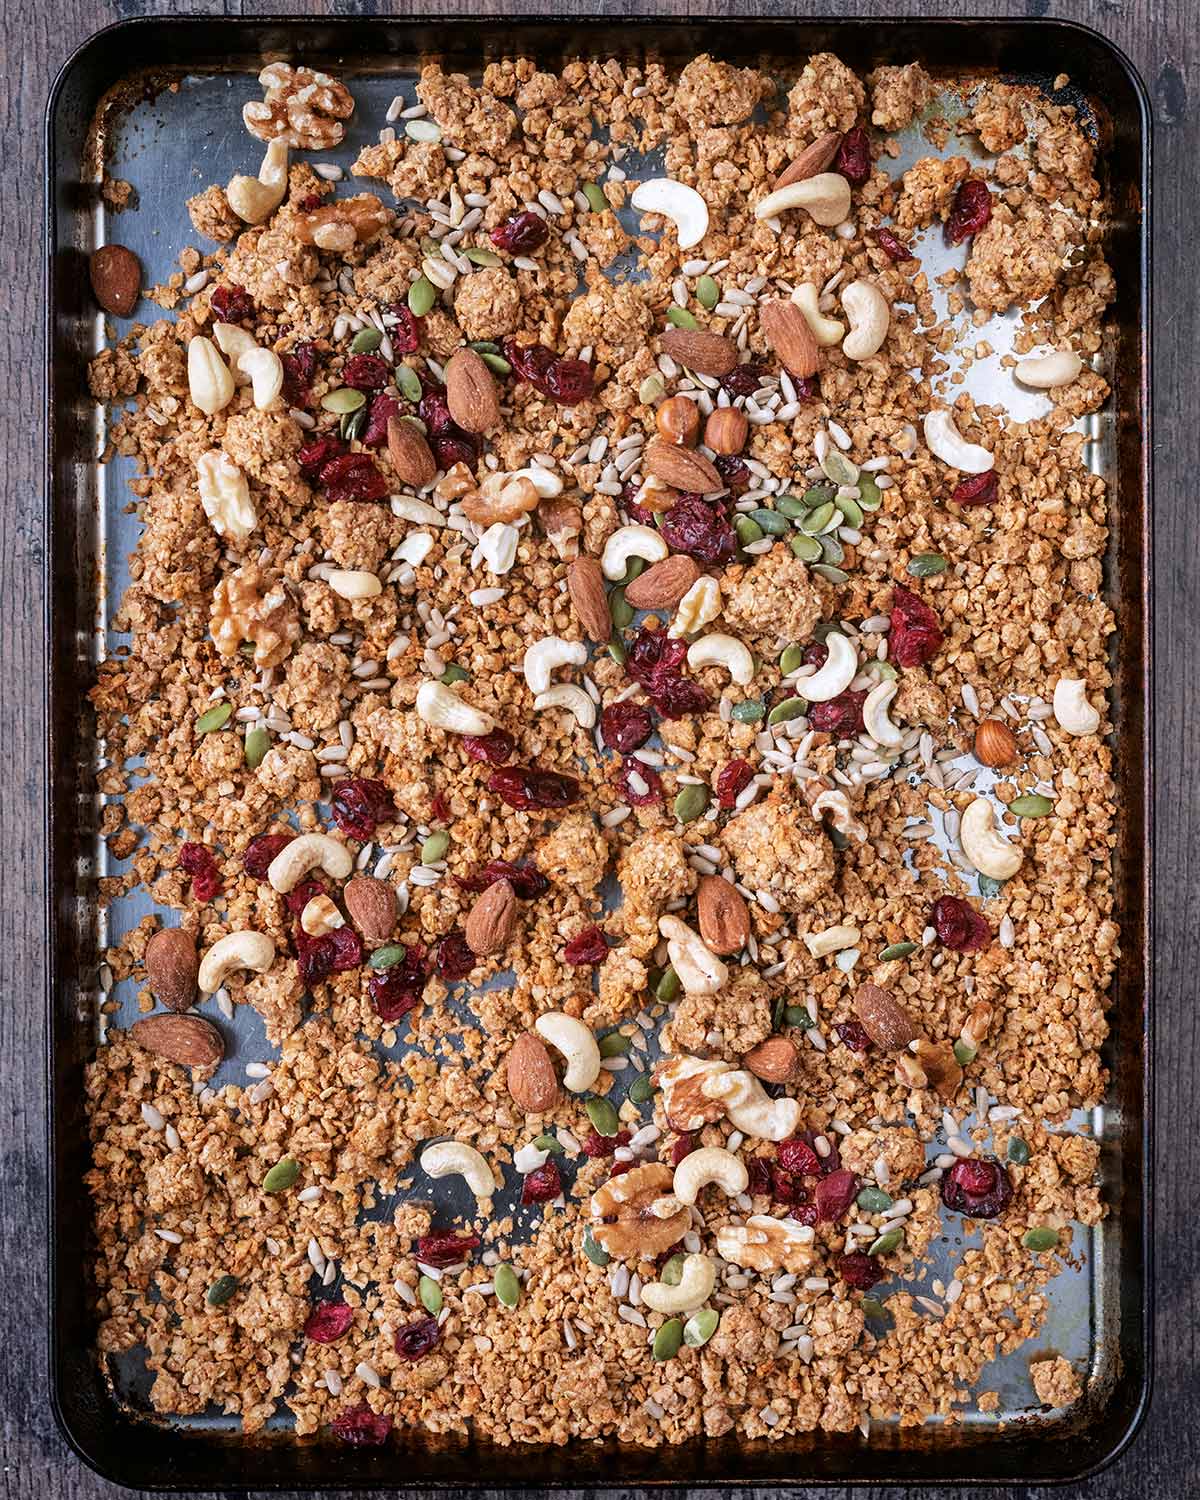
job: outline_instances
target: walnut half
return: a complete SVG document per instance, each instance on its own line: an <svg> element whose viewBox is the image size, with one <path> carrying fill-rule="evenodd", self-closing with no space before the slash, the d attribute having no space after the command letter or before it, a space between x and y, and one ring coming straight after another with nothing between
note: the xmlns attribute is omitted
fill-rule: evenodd
<svg viewBox="0 0 1200 1500"><path fill-rule="evenodd" d="M244 641L254 644L254 665L265 669L279 664L287 657L301 633L297 607L281 580L269 580L257 563L248 563L233 571L220 581L214 593L210 619L211 634L218 651L225 657L235 656Z"/></svg>
<svg viewBox="0 0 1200 1500"><path fill-rule="evenodd" d="M708 1060L684 1055L660 1062L655 1074L655 1080L663 1092L664 1108L669 1123L675 1131L695 1131L722 1118L727 1111L723 1099L713 1097L706 1086L716 1078L731 1071L731 1064L721 1060Z"/></svg>
<svg viewBox="0 0 1200 1500"><path fill-rule="evenodd" d="M342 141L345 128L340 122L353 114L354 101L345 85L327 74L282 63L271 63L261 71L259 81L266 91L264 101L249 101L243 108L243 121L248 131L262 141L280 139L293 148L313 151L332 148Z"/></svg>
<svg viewBox="0 0 1200 1500"><path fill-rule="evenodd" d="M727 1225L717 1230L717 1251L723 1260L752 1269L765 1272L781 1269L798 1274L807 1270L814 1260L814 1230L791 1219L778 1219L768 1215L752 1215L741 1225Z"/></svg>
<svg viewBox="0 0 1200 1500"><path fill-rule="evenodd" d="M691 1225L691 1212L672 1193L673 1173L667 1165L655 1162L638 1167L603 1184L592 1197L592 1237L611 1255L623 1260L655 1258L680 1240Z"/></svg>
<svg viewBox="0 0 1200 1500"><path fill-rule="evenodd" d="M322 250L346 253L357 245L370 242L389 224L392 215L374 194L360 194L353 197L339 200L298 216L296 223L296 236L302 243L312 245Z"/></svg>

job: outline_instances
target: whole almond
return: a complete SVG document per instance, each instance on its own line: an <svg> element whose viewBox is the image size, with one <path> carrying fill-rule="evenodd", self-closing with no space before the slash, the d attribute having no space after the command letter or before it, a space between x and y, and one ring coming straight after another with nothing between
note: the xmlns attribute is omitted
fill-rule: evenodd
<svg viewBox="0 0 1200 1500"><path fill-rule="evenodd" d="M742 896L730 882L720 875L702 876L697 889L697 908L699 931L706 945L717 955L729 955L744 947L750 935L750 919L747 904Z"/></svg>
<svg viewBox="0 0 1200 1500"><path fill-rule="evenodd" d="M468 432L483 433L499 424L500 406L496 382L487 365L475 350L460 349L451 356L444 370L446 400L453 420Z"/></svg>
<svg viewBox="0 0 1200 1500"><path fill-rule="evenodd" d="M704 432L704 441L707 447L722 455L735 455L741 452L747 439L749 424L744 411L731 407L715 409L708 417Z"/></svg>
<svg viewBox="0 0 1200 1500"><path fill-rule="evenodd" d="M803 181L826 171L835 159L842 140L840 132L827 132L804 149L776 179L773 185L773 191L799 181Z"/></svg>
<svg viewBox="0 0 1200 1500"><path fill-rule="evenodd" d="M92 289L97 302L103 310L116 316L128 317L138 300L141 291L142 271L138 258L124 246L113 244L97 249L90 258L89 270Z"/></svg>
<svg viewBox="0 0 1200 1500"><path fill-rule="evenodd" d="M782 1036L772 1036L761 1042L742 1058L745 1069L764 1081L774 1083L784 1083L794 1075L798 1064L798 1049L790 1039Z"/></svg>
<svg viewBox="0 0 1200 1500"><path fill-rule="evenodd" d="M151 991L160 1004L175 1012L183 1012L191 1007L196 997L199 962L194 935L180 928L168 928L156 932L148 942L145 952L145 964Z"/></svg>
<svg viewBox="0 0 1200 1500"><path fill-rule="evenodd" d="M1010 728L999 720L985 719L978 726L974 742L974 754L982 764L996 768L1015 763L1019 758L1018 742Z"/></svg>
<svg viewBox="0 0 1200 1500"><path fill-rule="evenodd" d="M344 887L343 898L346 909L359 932L368 945L375 946L385 943L392 936L397 916L397 904L395 888L388 882L374 877L357 875Z"/></svg>
<svg viewBox="0 0 1200 1500"><path fill-rule="evenodd" d="M589 638L599 644L607 643L612 635L613 627L610 607L599 562L591 556L580 556L569 565L566 577L569 596L576 614Z"/></svg>
<svg viewBox="0 0 1200 1500"><path fill-rule="evenodd" d="M514 928L517 914L517 902L512 883L503 879L493 883L479 895L465 921L464 932L467 944L473 953L481 957L503 952L507 946Z"/></svg>
<svg viewBox="0 0 1200 1500"><path fill-rule="evenodd" d="M515 1042L509 1053L506 1066L506 1081L509 1092L515 1103L526 1113L543 1113L553 1108L559 1096L559 1085L549 1052L539 1037L532 1033L523 1033Z"/></svg>
<svg viewBox="0 0 1200 1500"><path fill-rule="evenodd" d="M625 598L635 609L659 609L674 608L700 576L700 569L692 558L684 554L675 554L651 566L625 587Z"/></svg>
<svg viewBox="0 0 1200 1500"><path fill-rule="evenodd" d="M724 481L710 461L701 454L657 440L645 450L642 467L644 473L652 476L671 488L682 492L703 493L715 492L724 488Z"/></svg>
<svg viewBox="0 0 1200 1500"><path fill-rule="evenodd" d="M415 423L400 417L390 416L387 425L387 444L389 456L398 477L402 483L419 488L433 479L437 472L437 463L425 437Z"/></svg>
<svg viewBox="0 0 1200 1500"><path fill-rule="evenodd" d="M885 1050L905 1049L918 1034L909 1011L887 990L871 983L863 983L856 991L853 1004L856 1015L872 1041Z"/></svg>
<svg viewBox="0 0 1200 1500"><path fill-rule="evenodd" d="M814 375L819 365L819 350L815 338L801 309L791 301L778 300L761 304L759 310L761 327L773 351L790 374L803 378Z"/></svg>
<svg viewBox="0 0 1200 1500"><path fill-rule="evenodd" d="M138 1021L130 1029L130 1035L138 1044L157 1055L184 1066L206 1068L221 1062L225 1049L221 1032L211 1023L200 1016L175 1014L155 1014Z"/></svg>
<svg viewBox="0 0 1200 1500"><path fill-rule="evenodd" d="M719 377L729 373L738 363L738 350L733 341L721 335L700 329L687 329L671 327L662 336L663 349L682 365L695 372L714 377Z"/></svg>

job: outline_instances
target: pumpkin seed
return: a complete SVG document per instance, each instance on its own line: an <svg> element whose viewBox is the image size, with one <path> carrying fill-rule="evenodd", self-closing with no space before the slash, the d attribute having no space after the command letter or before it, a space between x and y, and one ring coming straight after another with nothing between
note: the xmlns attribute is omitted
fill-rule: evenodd
<svg viewBox="0 0 1200 1500"><path fill-rule="evenodd" d="M797 523L801 533L807 536L815 536L826 528L837 517L838 513L832 501L828 501L812 510Z"/></svg>
<svg viewBox="0 0 1200 1500"><path fill-rule="evenodd" d="M451 663L445 670L440 679L443 685L450 686L458 682L469 680L469 674L457 664Z"/></svg>
<svg viewBox="0 0 1200 1500"><path fill-rule="evenodd" d="M608 1099L598 1096L593 1096L586 1101L585 1110L592 1125L600 1135L608 1137L615 1136L619 1130L619 1119L616 1109Z"/></svg>
<svg viewBox="0 0 1200 1500"><path fill-rule="evenodd" d="M1028 1163L1030 1156L1030 1148L1023 1138L1014 1135L1009 1138L1006 1151L1007 1159L1011 1162L1022 1165Z"/></svg>
<svg viewBox="0 0 1200 1500"><path fill-rule="evenodd" d="M644 404L651 404L662 396L665 392L665 384L661 376L657 374L653 374L646 377L640 384L638 393L640 402Z"/></svg>
<svg viewBox="0 0 1200 1500"><path fill-rule="evenodd" d="M484 351L480 356L486 366L495 373L502 376L510 375L512 368L511 363L500 354Z"/></svg>
<svg viewBox="0 0 1200 1500"><path fill-rule="evenodd" d="M442 829L433 833L422 842L421 849L422 862L427 865L435 863L443 859L448 851L450 841L449 834Z"/></svg>
<svg viewBox="0 0 1200 1500"><path fill-rule="evenodd" d="M268 731L261 727L255 727L246 737L244 744L244 750L245 762L250 769L256 769L262 762L270 747L271 742Z"/></svg>
<svg viewBox="0 0 1200 1500"><path fill-rule="evenodd" d="M667 319L673 326L689 330L696 330L699 326L694 316L686 309L674 304L667 312Z"/></svg>
<svg viewBox="0 0 1200 1500"><path fill-rule="evenodd" d="M500 353L501 347L499 344L491 340L481 339L468 341L467 347L476 352L481 354L486 353Z"/></svg>
<svg viewBox="0 0 1200 1500"><path fill-rule="evenodd" d="M196 734L203 735L218 730L228 722L233 712L232 706L228 701L218 704L201 714L196 721L195 730Z"/></svg>
<svg viewBox="0 0 1200 1500"><path fill-rule="evenodd" d="M801 534L791 537L789 545L794 555L803 561L809 563L815 563L821 561L822 553L820 543L813 538Z"/></svg>
<svg viewBox="0 0 1200 1500"><path fill-rule="evenodd" d="M632 1102L638 1104L646 1102L652 1097L655 1091L655 1087L649 1074L639 1074L628 1090L627 1098Z"/></svg>
<svg viewBox="0 0 1200 1500"><path fill-rule="evenodd" d="M1006 882L980 873L978 879L980 895L984 899L990 899L999 895Z"/></svg>
<svg viewBox="0 0 1200 1500"><path fill-rule="evenodd" d="M919 578L924 578L934 576L946 570L948 565L946 560L940 553L928 552L915 555L908 563L907 570L910 575Z"/></svg>
<svg viewBox="0 0 1200 1500"><path fill-rule="evenodd" d="M822 563L813 565L813 572L828 582L835 585L845 584L849 579L848 573L838 567Z"/></svg>
<svg viewBox="0 0 1200 1500"><path fill-rule="evenodd" d="M228 1302L237 1290L239 1285L239 1277L228 1273L221 1276L209 1286L205 1297L206 1303L214 1307L221 1306Z"/></svg>
<svg viewBox="0 0 1200 1500"><path fill-rule="evenodd" d="M660 1274L659 1278L662 1283L671 1286L676 1286L681 1283L685 1258L683 1253L675 1253L665 1263Z"/></svg>
<svg viewBox="0 0 1200 1500"><path fill-rule="evenodd" d="M891 680L896 680L899 674L896 667L891 662L882 662L876 661L874 665L874 670L878 676Z"/></svg>
<svg viewBox="0 0 1200 1500"><path fill-rule="evenodd" d="M878 1237L869 1248L867 1253L871 1256L879 1256L889 1254L898 1248L904 1237L904 1230L902 1226L885 1232Z"/></svg>
<svg viewBox="0 0 1200 1500"><path fill-rule="evenodd" d="M764 534L780 537L790 534L792 528L787 518L774 510L766 508L759 508L747 513L762 530Z"/></svg>
<svg viewBox="0 0 1200 1500"><path fill-rule="evenodd" d="M1058 1231L1050 1227L1035 1227L1026 1232L1022 1240L1024 1247L1033 1252L1042 1252L1050 1250L1057 1246L1059 1238Z"/></svg>
<svg viewBox="0 0 1200 1500"><path fill-rule="evenodd" d="M837 491L831 486L818 484L810 487L804 492L802 499L804 506L810 510L833 500Z"/></svg>
<svg viewBox="0 0 1200 1500"><path fill-rule="evenodd" d="M339 427L340 437L347 442L351 442L361 437L367 423L368 413L364 407L353 413L343 414L340 420Z"/></svg>
<svg viewBox="0 0 1200 1500"><path fill-rule="evenodd" d="M608 202L603 191L599 185L593 182L587 182L582 185L582 191L592 210L596 212L603 212L609 207Z"/></svg>
<svg viewBox="0 0 1200 1500"><path fill-rule="evenodd" d="M628 1055L632 1045L631 1038L615 1031L607 1034L601 1038L598 1045L600 1056L605 1058Z"/></svg>
<svg viewBox="0 0 1200 1500"><path fill-rule="evenodd" d="M864 512L855 499L848 496L835 496L834 503L844 519L845 523L852 527L861 527L864 523Z"/></svg>
<svg viewBox="0 0 1200 1500"><path fill-rule="evenodd" d="M630 557L621 580L620 587L626 587L638 578L645 569L647 561L643 558L635 555Z"/></svg>
<svg viewBox="0 0 1200 1500"><path fill-rule="evenodd" d="M820 465L821 469L831 481L840 486L854 486L858 480L859 470L837 447L830 447Z"/></svg>
<svg viewBox="0 0 1200 1500"><path fill-rule="evenodd" d="M1038 818L1046 816L1053 810L1054 804L1050 798L1040 794L1027 794L1013 800L1008 806L1008 810L1023 818Z"/></svg>
<svg viewBox="0 0 1200 1500"><path fill-rule="evenodd" d="M836 851L843 852L849 847L849 842L848 837L835 827L829 826L828 831L828 836L831 843Z"/></svg>
<svg viewBox="0 0 1200 1500"><path fill-rule="evenodd" d="M776 705L770 712L767 719L768 726L772 726L789 721L805 713L808 705L806 700L796 695L785 699Z"/></svg>
<svg viewBox="0 0 1200 1500"><path fill-rule="evenodd" d="M538 1151L549 1151L551 1156L563 1156L563 1149L558 1140L558 1136L548 1135L540 1135L533 1141L534 1149Z"/></svg>
<svg viewBox="0 0 1200 1500"><path fill-rule="evenodd" d="M350 349L352 353L373 353L379 348L382 341L382 333L374 327L365 327L357 332L351 342Z"/></svg>
<svg viewBox="0 0 1200 1500"><path fill-rule="evenodd" d="M363 392L350 387L343 387L333 390L321 398L321 405L323 409L335 414L342 415L356 411L365 404L366 398Z"/></svg>
<svg viewBox="0 0 1200 1500"><path fill-rule="evenodd" d="M289 1157L284 1157L269 1170L263 1178L262 1189L271 1193L283 1191L291 1187L299 1177L300 1167L297 1161Z"/></svg>
<svg viewBox="0 0 1200 1500"><path fill-rule="evenodd" d="M977 1048L960 1038L954 1042L953 1047L954 1057L961 1067L965 1067L973 1061L977 1054Z"/></svg>
<svg viewBox="0 0 1200 1500"><path fill-rule="evenodd" d="M881 506L883 494L872 474L860 474L857 484L859 492L858 503L864 511L873 512Z"/></svg>
<svg viewBox="0 0 1200 1500"><path fill-rule="evenodd" d="M592 1236L590 1228L584 1231L583 1242L583 1250L586 1257L594 1264L602 1267L607 1265L611 1258L608 1252L595 1242Z"/></svg>
<svg viewBox="0 0 1200 1500"><path fill-rule="evenodd" d="M438 143L442 138L441 128L435 121L424 118L407 120L405 127L405 134L413 141L425 143Z"/></svg>
<svg viewBox="0 0 1200 1500"><path fill-rule="evenodd" d="M905 958L917 951L918 943L903 941L894 944L888 945L879 955L881 961L891 961Z"/></svg>
<svg viewBox="0 0 1200 1500"><path fill-rule="evenodd" d="M659 1362L665 1362L677 1356L683 1341L683 1321L676 1317L662 1324L656 1332L652 1345L652 1357Z"/></svg>
<svg viewBox="0 0 1200 1500"><path fill-rule="evenodd" d="M672 966L668 966L659 979L654 990L656 999L665 1004L670 1004L679 997L681 986L678 976Z"/></svg>
<svg viewBox="0 0 1200 1500"><path fill-rule="evenodd" d="M506 1263L502 1263L496 1267L493 1277L493 1285L496 1297L506 1308L515 1308L520 1301L521 1291L520 1281L510 1265Z"/></svg>
<svg viewBox="0 0 1200 1500"><path fill-rule="evenodd" d="M807 1030L814 1024L806 1006L798 1005L789 1005L784 1007L783 1018L785 1023L789 1026Z"/></svg>
<svg viewBox="0 0 1200 1500"><path fill-rule="evenodd" d="M839 539L831 535L822 535L818 540L822 550L822 559L825 563L836 564L843 563L845 554Z"/></svg>
<svg viewBox="0 0 1200 1500"><path fill-rule="evenodd" d="M438 257L441 253L441 246L439 241L427 234L422 237L419 243L424 256L431 256Z"/></svg>
<svg viewBox="0 0 1200 1500"><path fill-rule="evenodd" d="M809 508L803 500L791 494L776 496L775 505L776 511L790 519L796 519L803 516Z"/></svg>
<svg viewBox="0 0 1200 1500"><path fill-rule="evenodd" d="M406 950L404 946L399 944L389 944L375 950L368 959L369 966L377 970L384 970L402 961L406 956Z"/></svg>
<svg viewBox="0 0 1200 1500"><path fill-rule="evenodd" d="M775 1003L771 1008L771 1031L778 1031L783 1024L784 1000L782 995L775 996Z"/></svg>
<svg viewBox="0 0 1200 1500"><path fill-rule="evenodd" d="M422 398L422 388L420 379L416 372L408 365L402 364L396 367L394 374L396 386L407 399L413 402L419 402Z"/></svg>
<svg viewBox="0 0 1200 1500"><path fill-rule="evenodd" d="M423 273L409 288L407 303L410 312L419 317L429 313L437 300L438 293L432 282Z"/></svg>
<svg viewBox="0 0 1200 1500"><path fill-rule="evenodd" d="M865 1317L879 1319L887 1316L883 1303L876 1297L864 1296L859 1303Z"/></svg>
<svg viewBox="0 0 1200 1500"><path fill-rule="evenodd" d="M503 264L502 258L495 252L485 247L468 247L462 252L470 262L479 266L490 268L499 266Z"/></svg>
<svg viewBox="0 0 1200 1500"><path fill-rule="evenodd" d="M683 1336L684 1343L691 1348L702 1348L711 1338L719 1325L720 1315L716 1310L705 1307L693 1314L684 1325Z"/></svg>
<svg viewBox="0 0 1200 1500"><path fill-rule="evenodd" d="M763 718L765 710L763 704L758 700L746 700L733 706L731 710L731 716L735 721L745 724L757 723Z"/></svg>
<svg viewBox="0 0 1200 1500"><path fill-rule="evenodd" d="M619 639L615 638L608 643L607 649L611 659L619 666L624 666L627 659L627 654L623 644Z"/></svg>
<svg viewBox="0 0 1200 1500"><path fill-rule="evenodd" d="M703 275L696 284L696 299L705 310L712 310L720 300L720 287L714 278L708 275Z"/></svg>
<svg viewBox="0 0 1200 1500"><path fill-rule="evenodd" d="M735 522L735 529L739 542L744 547L762 539L765 534L763 530L751 515L745 514L738 516Z"/></svg>
<svg viewBox="0 0 1200 1500"><path fill-rule="evenodd" d="M422 1274L419 1279L418 1286L418 1297L428 1313L435 1316L441 1311L443 1304L443 1295L439 1283L427 1275Z"/></svg>
<svg viewBox="0 0 1200 1500"><path fill-rule="evenodd" d="M623 587L619 586L610 591L608 598L610 613L614 625L619 631L627 628L632 622L636 611L626 600Z"/></svg>
<svg viewBox="0 0 1200 1500"><path fill-rule="evenodd" d="M709 806L709 789L704 786L689 784L681 789L674 800L674 813L680 823L687 824L701 817Z"/></svg>
<svg viewBox="0 0 1200 1500"><path fill-rule="evenodd" d="M890 1208L894 1200L891 1196L879 1187L867 1186L860 1191L856 1199L857 1206L868 1213L875 1214L881 1213Z"/></svg>

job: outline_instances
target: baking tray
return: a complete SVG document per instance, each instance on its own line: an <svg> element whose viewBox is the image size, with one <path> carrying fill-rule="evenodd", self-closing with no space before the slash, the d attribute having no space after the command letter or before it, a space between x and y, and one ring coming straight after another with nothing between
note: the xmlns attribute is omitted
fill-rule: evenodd
<svg viewBox="0 0 1200 1500"><path fill-rule="evenodd" d="M79 48L57 77L47 108L47 643L48 1087L50 1154L50 1359L53 1405L62 1432L84 1461L111 1480L147 1490L546 1487L1053 1482L1079 1478L1111 1461L1132 1438L1148 1404L1151 1373L1149 1054L1151 995L1149 900L1151 837L1149 370L1149 113L1144 88L1125 56L1099 35L1074 23L994 20L755 20L726 22L593 17L563 20L442 16L417 20L145 19L110 26ZM874 1422L869 1437L815 1434L770 1443L724 1438L650 1450L605 1444L513 1449L410 1432L380 1450L346 1448L324 1437L298 1441L274 1428L248 1440L229 1419L162 1420L148 1416L144 1381L96 1361L87 1289L87 1137L81 1072L96 1043L98 950L109 938L93 898L95 877L110 868L98 831L97 748L79 709L106 647L107 618L122 590L135 523L124 516L123 467L96 464L104 426L86 392L85 369L101 330L87 291L86 255L107 237L132 245L153 280L165 279L182 244L194 242L182 200L209 182L253 166L236 110L263 61L280 56L331 69L355 84L355 146L372 138L388 101L424 58L472 73L493 55L530 54L553 66L576 55L656 56L676 67L701 51L761 67L831 49L859 70L917 58L934 73L990 72L1049 90L1060 72L1096 129L1113 212L1107 252L1118 282L1104 358L1114 397L1089 430L1096 467L1109 480L1112 533L1104 584L1119 621L1113 657L1117 774L1121 791L1115 893L1123 940L1105 1055L1113 1080L1105 1105L1082 1118L1100 1136L1108 1219L1085 1239L1086 1268L1054 1282L1056 1314L1040 1342L1009 1358L1024 1381L1030 1349L1052 1347L1087 1367L1086 1397L1068 1412L1046 1420L1016 1408L911 1430ZM154 86L131 88L109 134L110 168L141 186L147 201L106 225L89 128L103 95L148 70ZM239 1018L238 1056L265 1055L250 1014ZM146 909L144 902L111 914L115 933ZM162 91L167 60L182 91Z"/></svg>

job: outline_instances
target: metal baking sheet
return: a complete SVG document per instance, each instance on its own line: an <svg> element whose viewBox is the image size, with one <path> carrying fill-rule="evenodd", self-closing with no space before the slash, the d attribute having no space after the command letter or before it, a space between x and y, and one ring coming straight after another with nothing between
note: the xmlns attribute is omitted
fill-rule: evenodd
<svg viewBox="0 0 1200 1500"><path fill-rule="evenodd" d="M565 1471L561 1454L519 1451L526 1481L703 1483L951 1479L1005 1477L1018 1431L1026 1483L1074 1469L1063 1439L1095 1426L1099 1448L1112 1447L1114 1409L1137 1411L1128 1384L1142 1388L1144 1329L1129 1287L1143 1288L1144 1093L1140 1046L1146 1021L1145 870L1146 731L1140 710L1147 684L1131 619L1140 619L1146 580L1141 531L1148 507L1137 417L1144 400L1144 202L1125 197L1143 184L1145 137L1139 92L1125 72L1126 103L1080 84L1079 37L1088 37L1099 67L1123 68L1105 45L1076 27L1001 25L1018 52L1009 63L976 45L979 33L949 24L788 26L788 50L798 58L827 45L863 71L881 61L920 59L946 79L936 112L953 119L967 108L951 86L957 76L999 65L1008 77L1049 90L1057 71L1072 73L1074 98L1097 131L1114 195L1113 258L1119 295L1102 367L1115 388L1110 404L1086 420L1088 464L1107 479L1114 532L1106 584L1124 627L1116 663L1120 781L1127 808L1120 846L1123 949L1107 1053L1115 1082L1104 1105L1069 1122L1100 1139L1109 1216L1092 1231L1076 1224L1073 1245L1083 1264L1052 1282L1050 1316L1040 1338L986 1367L980 1385L999 1392L999 1408L984 1415L968 1405L957 1429L930 1424L918 1434L873 1422L870 1443L824 1437L757 1445L726 1441L647 1453L606 1447L580 1444ZM140 526L129 510L129 461L98 464L109 416L89 402L71 368L104 346L103 320L68 277L92 247L116 239L139 254L150 286L171 276L183 246L198 243L184 200L235 171L256 171L262 148L243 129L239 112L266 57L305 55L352 85L357 107L343 147L324 157L346 167L375 138L395 94L412 104L421 59L445 51L439 27L356 22L352 33L333 24L222 23L222 64L207 62L213 23L152 23L120 27L119 71L105 77L94 42L75 60L52 101L51 359L58 397L50 458L54 503L51 710L56 971L52 980L54 1095L59 1099L100 1037L98 952L153 908L141 888L102 912L89 897L96 877L121 871L96 833L104 798L94 787L103 752L84 723L78 735L64 734L100 660L127 639L110 630ZM119 1478L153 1487L137 1455L102 1458L96 1436L146 1420L149 1379L135 1354L100 1372L91 1353L79 1236L67 1246L62 1227L51 1241L56 1258L55 1353L60 1419L85 1457ZM282 1412L266 1437L248 1443L231 1417L155 1420L148 1430L178 1464L180 1485L379 1484L369 1456L284 1437L290 1419ZM476 74L485 56L534 51L552 61L574 51L655 52L678 64L701 49L764 67L780 35L770 23L705 31L702 44L685 26L646 27L615 40L603 28L530 26L523 38L506 22L448 60ZM135 186L135 204L114 217L98 197L98 161L83 157L89 100L130 72L130 49L149 67L161 56L196 59L106 118L102 166ZM502 1483L504 1472L483 1446L427 1445L409 1433L403 1483ZM1052 1349L1085 1373L1088 1397L1068 1415L1040 1420L1028 1376L1030 1356ZM966 370L965 388L1022 420L1046 410L1044 397L1016 386L992 358ZM223 1028L230 1048L214 1084L245 1081L245 1063L273 1056L257 1013L243 1005ZM87 1149L78 1101L51 1118L59 1166ZM914 244L944 314L937 274L961 259L928 230ZM950 1234L913 1290L929 1293L928 1281L958 1261L965 1240ZM914 125L888 169L894 177L933 148ZM1014 311L979 330L1000 355L1010 348L1018 317ZM55 1211L60 1227L87 1208L59 1177ZM63 1378L68 1366L89 1391L90 1438L80 1434L79 1391ZM661 153L621 162L632 180L661 172ZM134 980L116 988L121 1026L137 1018ZM975 137L952 137L947 150L988 162ZM1117 176L1114 147L1127 134L1125 181ZM71 596L74 630L65 638L60 609ZM949 34L964 45L939 69ZM1030 1457L1031 1443L1054 1457L1041 1466ZM1130 346L1143 355L1132 367L1121 362ZM65 827L69 785L76 814Z"/></svg>

